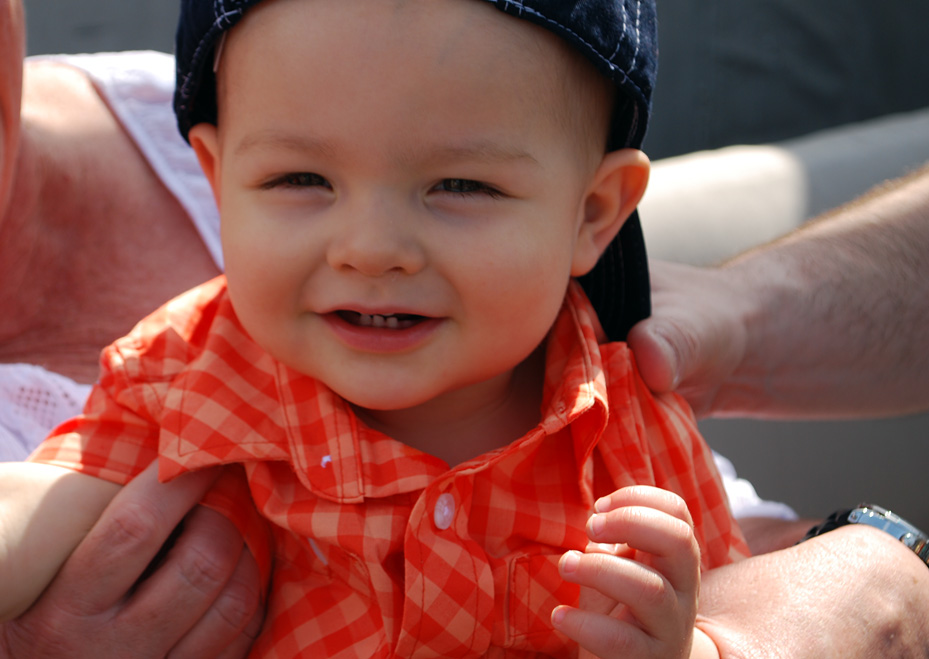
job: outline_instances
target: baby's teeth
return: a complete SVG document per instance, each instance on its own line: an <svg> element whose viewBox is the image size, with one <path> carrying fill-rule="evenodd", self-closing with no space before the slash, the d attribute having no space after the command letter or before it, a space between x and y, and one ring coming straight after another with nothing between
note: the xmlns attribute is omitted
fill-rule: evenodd
<svg viewBox="0 0 929 659"><path fill-rule="evenodd" d="M365 327L383 328L394 329L399 329L400 321L396 316L386 316L374 314L366 314L360 313L358 317L358 325Z"/></svg>

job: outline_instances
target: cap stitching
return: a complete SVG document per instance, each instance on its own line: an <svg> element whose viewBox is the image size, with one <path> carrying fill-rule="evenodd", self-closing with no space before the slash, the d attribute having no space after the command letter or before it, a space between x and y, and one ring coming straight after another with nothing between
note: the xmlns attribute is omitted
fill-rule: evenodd
<svg viewBox="0 0 929 659"><path fill-rule="evenodd" d="M622 45L622 40L619 40L616 45L613 52L610 56L610 61L614 60L618 55ZM623 36L625 37L627 30L627 17L625 9L622 13L622 28Z"/></svg>
<svg viewBox="0 0 929 659"><path fill-rule="evenodd" d="M640 48L641 30L640 32L641 9L641 0L636 3L635 37L635 46L630 70L635 70L637 66L637 58Z"/></svg>

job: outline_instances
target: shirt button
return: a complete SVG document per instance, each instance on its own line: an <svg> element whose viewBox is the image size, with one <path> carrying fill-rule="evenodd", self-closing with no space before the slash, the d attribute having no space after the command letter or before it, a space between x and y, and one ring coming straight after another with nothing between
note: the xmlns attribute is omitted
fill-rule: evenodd
<svg viewBox="0 0 929 659"><path fill-rule="evenodd" d="M434 511L434 523L439 530L446 530L450 527L454 517L455 511L455 501L453 496L448 493L443 493L436 500Z"/></svg>

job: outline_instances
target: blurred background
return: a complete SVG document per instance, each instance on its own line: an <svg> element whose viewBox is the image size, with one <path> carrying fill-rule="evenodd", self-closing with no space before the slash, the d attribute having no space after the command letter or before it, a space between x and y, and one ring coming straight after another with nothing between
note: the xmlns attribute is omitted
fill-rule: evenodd
<svg viewBox="0 0 929 659"><path fill-rule="evenodd" d="M27 49L29 54L98 52L103 51L149 49L172 53L174 33L179 2L175 0L24 0L27 18Z"/></svg>
<svg viewBox="0 0 929 659"><path fill-rule="evenodd" d="M710 263L774 236L827 208L856 196L883 178L900 175L929 159L929 87L929 3L895 0L877 3L870 0L658 0L661 50L659 83L654 96L655 114L644 149L656 162L651 195L643 204L642 215L651 256L699 264ZM899 512L929 530L929 499L920 485L929 465L929 414L887 420L844 422L765 422L745 420L708 420L700 423L710 444L733 461L739 473L753 482L762 497L785 501L804 516L821 517L836 509L869 500ZM172 50L177 3L173 0L26 0L29 54L137 49ZM704 221L692 199L681 194L679 183L668 184L672 170L691 185L709 172L714 178L701 187L707 200ZM749 153L782 154L788 164L762 171L771 160L746 161L746 151L724 147L743 145L773 145L773 149ZM795 197L787 223L773 226L763 214ZM740 179L716 190L722 171L729 178L734 170L742 177L754 174L757 193ZM747 189L741 202L732 187ZM707 162L725 164L720 170L705 166ZM781 176L783 166L790 167L791 177ZM753 171L745 162L760 163ZM673 158L697 152L697 157Z"/></svg>

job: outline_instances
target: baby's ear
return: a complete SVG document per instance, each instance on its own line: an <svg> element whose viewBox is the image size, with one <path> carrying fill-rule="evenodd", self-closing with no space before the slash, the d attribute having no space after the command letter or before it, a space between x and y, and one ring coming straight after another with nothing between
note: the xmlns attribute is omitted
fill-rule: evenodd
<svg viewBox="0 0 929 659"><path fill-rule="evenodd" d="M650 171L650 162L642 151L635 149L624 149L606 154L597 169L587 190L581 209L582 217L580 221L572 268L572 276L581 276L589 272L639 203L646 189Z"/></svg>
<svg viewBox="0 0 929 659"><path fill-rule="evenodd" d="M199 123L191 128L188 135L190 143L198 159L200 165L212 189L215 200L219 205L219 164L218 131L215 125L208 123Z"/></svg>

